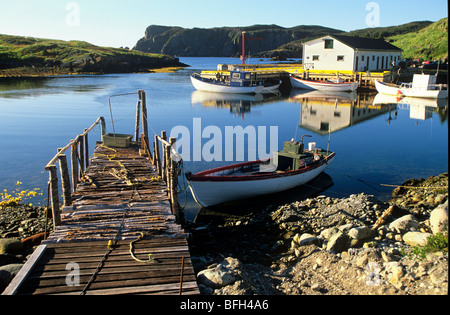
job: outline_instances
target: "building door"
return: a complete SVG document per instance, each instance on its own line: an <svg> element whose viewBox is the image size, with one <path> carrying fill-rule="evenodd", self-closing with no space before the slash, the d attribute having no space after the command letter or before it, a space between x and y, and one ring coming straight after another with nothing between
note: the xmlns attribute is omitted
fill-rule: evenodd
<svg viewBox="0 0 450 315"><path fill-rule="evenodd" d="M357 72L358 70L359 56L356 56L356 59L354 72Z"/></svg>

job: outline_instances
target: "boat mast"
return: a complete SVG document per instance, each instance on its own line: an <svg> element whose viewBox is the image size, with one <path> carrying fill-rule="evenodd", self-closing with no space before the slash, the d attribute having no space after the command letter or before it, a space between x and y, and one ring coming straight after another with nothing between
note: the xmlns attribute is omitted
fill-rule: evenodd
<svg viewBox="0 0 450 315"><path fill-rule="evenodd" d="M242 56L241 54L242 65L245 65L245 59L246 61L245 52L245 33L247 32L243 31L242 34Z"/></svg>

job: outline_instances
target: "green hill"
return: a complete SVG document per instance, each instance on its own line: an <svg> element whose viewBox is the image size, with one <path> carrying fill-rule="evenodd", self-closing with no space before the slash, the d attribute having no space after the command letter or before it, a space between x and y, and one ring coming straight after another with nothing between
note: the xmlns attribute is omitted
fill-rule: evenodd
<svg viewBox="0 0 450 315"><path fill-rule="evenodd" d="M176 58L171 57L159 54L150 54L131 50L96 46L86 42L80 41L67 41L47 39L41 39L30 37L13 36L0 34L0 76L33 75L73 73L116 73L143 72L152 69L181 65Z"/></svg>
<svg viewBox="0 0 450 315"><path fill-rule="evenodd" d="M448 58L448 18L444 18L418 31L405 34L391 36L386 38L390 43L402 49L403 49L402 58L421 59L430 61L439 59L443 60Z"/></svg>

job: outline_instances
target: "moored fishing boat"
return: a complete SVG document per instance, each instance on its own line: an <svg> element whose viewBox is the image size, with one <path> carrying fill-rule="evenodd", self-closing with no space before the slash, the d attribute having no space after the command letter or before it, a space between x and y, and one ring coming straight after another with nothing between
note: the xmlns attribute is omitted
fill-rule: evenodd
<svg viewBox="0 0 450 315"><path fill-rule="evenodd" d="M276 91L282 82L280 80L272 81L263 81L254 79L251 72L239 71L230 71L230 77L225 79L219 76L217 79L205 78L199 74L195 73L191 75L191 82L196 89L200 91L224 93L244 94L261 93L266 93Z"/></svg>
<svg viewBox="0 0 450 315"><path fill-rule="evenodd" d="M196 202L205 207L215 205L229 201L242 199L279 192L287 190L304 184L315 178L327 168L329 164L335 157L335 153L330 151L315 148L315 143L309 143L308 150L304 150L303 140L299 142L289 141L284 143L283 151L274 152L274 157L266 160L261 160L236 164L217 168L197 173L196 174L186 173L190 188Z"/></svg>
<svg viewBox="0 0 450 315"><path fill-rule="evenodd" d="M306 89L311 90L334 91L355 91L358 87L358 82L345 82L339 78L335 80L319 81L301 79L290 74L290 81L293 88Z"/></svg>
<svg viewBox="0 0 450 315"><path fill-rule="evenodd" d="M432 99L444 98L448 98L448 93L447 86L442 84L436 84L436 75L414 74L412 83L403 83L399 85L391 84L386 83L375 80L375 87L379 93L401 97L434 98Z"/></svg>

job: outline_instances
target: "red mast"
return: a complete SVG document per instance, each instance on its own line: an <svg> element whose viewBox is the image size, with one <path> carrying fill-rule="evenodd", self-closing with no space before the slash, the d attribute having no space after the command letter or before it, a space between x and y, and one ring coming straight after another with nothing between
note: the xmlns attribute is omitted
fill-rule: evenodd
<svg viewBox="0 0 450 315"><path fill-rule="evenodd" d="M242 56L241 54L242 65L245 65L245 59L246 61L245 52L245 33L247 32L243 31L242 34Z"/></svg>

